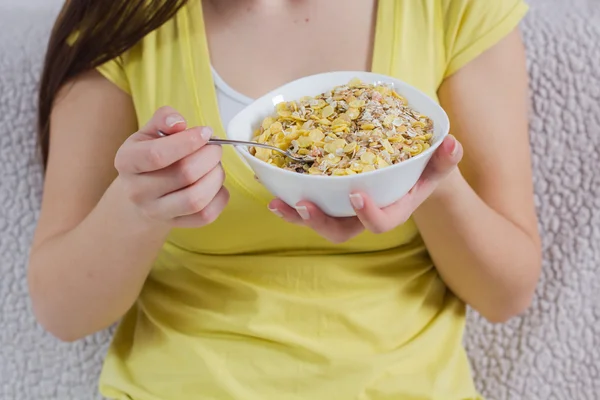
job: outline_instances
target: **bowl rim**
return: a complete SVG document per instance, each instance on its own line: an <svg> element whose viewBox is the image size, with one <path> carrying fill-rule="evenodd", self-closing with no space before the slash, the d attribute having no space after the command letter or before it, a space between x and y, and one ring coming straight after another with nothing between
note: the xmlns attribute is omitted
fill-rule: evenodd
<svg viewBox="0 0 600 400"><path fill-rule="evenodd" d="M433 106L439 109L446 127L442 132L438 139L427 149L421 153L405 161L380 169L359 174L338 176L328 175L317 175L303 174L284 169L277 167L257 158L251 154L246 147L241 148L235 146L237 152L249 162L264 166L274 171L278 171L286 176L294 176L298 179L303 179L340 180L344 179L349 180L385 173L392 170L397 169L402 166L417 162L421 159L432 155L439 147L449 134L450 128L450 123L448 115L441 105L439 104L423 91L408 83L400 79L387 75L365 71L334 71L309 75L293 80L282 85L261 96L248 105L230 120L226 132L229 132L231 126L236 122L238 118L254 105L267 99L271 99L277 95L286 87L304 81L328 75L347 74L370 75L379 78L380 81L388 81L395 84L398 83L415 91L432 103Z"/></svg>

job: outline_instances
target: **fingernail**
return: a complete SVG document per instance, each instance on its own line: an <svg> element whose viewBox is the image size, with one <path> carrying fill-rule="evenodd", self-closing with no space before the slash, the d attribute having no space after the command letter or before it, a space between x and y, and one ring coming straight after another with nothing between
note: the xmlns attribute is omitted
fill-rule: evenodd
<svg viewBox="0 0 600 400"><path fill-rule="evenodd" d="M296 206L296 210L300 216L303 220L309 220L310 218L310 214L307 208L307 207L302 206L298 206L297 208Z"/></svg>
<svg viewBox="0 0 600 400"><path fill-rule="evenodd" d="M201 135L204 140L207 141L212 137L213 132L211 128L209 127L203 127L201 130Z"/></svg>
<svg viewBox="0 0 600 400"><path fill-rule="evenodd" d="M458 143L455 137L451 135L449 135L449 138L451 142L450 144L451 148L450 146L451 151L450 152L450 156L455 156L458 150Z"/></svg>
<svg viewBox="0 0 600 400"><path fill-rule="evenodd" d="M278 209L269 207L268 208L272 213L281 218L283 217L283 215Z"/></svg>
<svg viewBox="0 0 600 400"><path fill-rule="evenodd" d="M185 121L182 116L181 116L177 114L173 114L168 116L167 115L165 122L167 126L171 128L177 125L185 122Z"/></svg>
<svg viewBox="0 0 600 400"><path fill-rule="evenodd" d="M350 197L350 201L352 205L355 210L360 210L364 208L364 200L360 194L352 194L348 197Z"/></svg>

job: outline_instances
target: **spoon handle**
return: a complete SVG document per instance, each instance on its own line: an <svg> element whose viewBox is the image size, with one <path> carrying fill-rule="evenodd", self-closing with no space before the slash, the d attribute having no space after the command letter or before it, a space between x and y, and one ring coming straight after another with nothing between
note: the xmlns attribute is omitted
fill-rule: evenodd
<svg viewBox="0 0 600 400"><path fill-rule="evenodd" d="M271 148L271 146L253 142L247 141L234 140L217 138L213 138L209 139L208 143L217 144L226 144L238 146L257 147L262 147Z"/></svg>
<svg viewBox="0 0 600 400"><path fill-rule="evenodd" d="M280 152L285 154L286 152L278 148L273 146L255 142L236 140L224 139L216 138L212 138L208 140L208 144L217 144L221 145L224 144L238 146L256 147L260 147L269 149Z"/></svg>
<svg viewBox="0 0 600 400"><path fill-rule="evenodd" d="M297 161L303 162L307 162L308 160L293 156L288 152L277 147L265 144L254 142L237 140L214 138L209 139L207 144L224 145L244 146L249 147L259 147L269 149L280 153ZM162 137L168 136L160 131L158 131L158 135Z"/></svg>
<svg viewBox="0 0 600 400"><path fill-rule="evenodd" d="M268 145L254 142L246 141L235 140L216 138L209 138L208 144L225 144L238 146L257 147L261 147L266 148L285 153L284 151L278 148ZM162 131L158 131L158 135L161 137L169 136Z"/></svg>

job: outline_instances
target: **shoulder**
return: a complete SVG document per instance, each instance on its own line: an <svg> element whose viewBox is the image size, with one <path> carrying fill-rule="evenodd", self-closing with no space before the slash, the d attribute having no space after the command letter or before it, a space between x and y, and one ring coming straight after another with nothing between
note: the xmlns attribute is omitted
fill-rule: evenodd
<svg viewBox="0 0 600 400"><path fill-rule="evenodd" d="M528 7L524 0L391 0L387 2L380 2L379 16L381 21L394 21L384 25L388 28L382 37L390 37L398 42L404 53L410 52L411 58L420 57L423 65L435 64L436 79L438 83L454 73L512 32L526 14ZM414 73L423 75L423 71L413 71ZM399 64L406 57L399 57Z"/></svg>
<svg viewBox="0 0 600 400"><path fill-rule="evenodd" d="M183 34L188 34L188 31L181 27L182 22L181 14L184 10L181 11L163 24L158 28L144 36L138 43L121 56L122 63L127 66L133 63L138 63L143 60L151 60L155 57L166 55L174 49L180 43Z"/></svg>
<svg viewBox="0 0 600 400"><path fill-rule="evenodd" d="M440 0L443 10L447 13L460 13L466 11L480 13L504 12L526 4L523 0L447 0Z"/></svg>
<svg viewBox="0 0 600 400"><path fill-rule="evenodd" d="M477 56L493 46L516 29L528 10L527 4L522 0L440 0L442 19L441 23L444 34L444 43L448 66L447 75L452 74Z"/></svg>
<svg viewBox="0 0 600 400"><path fill-rule="evenodd" d="M522 17L528 8L527 4L522 0L440 0L445 27L452 30L460 29L466 25L477 25L485 27L496 24L500 21L514 15Z"/></svg>
<svg viewBox="0 0 600 400"><path fill-rule="evenodd" d="M99 72L126 92L130 94L138 88L142 88L148 84L152 85L153 75L160 71L171 72L172 60L181 60L182 43L186 41L185 35L190 36L190 31L182 28L182 13L187 13L185 5L177 14L153 31L147 34L131 47L119 56L98 67Z"/></svg>
<svg viewBox="0 0 600 400"><path fill-rule="evenodd" d="M431 32L435 38L441 33L447 39L454 40L459 33L463 39L468 36L476 36L485 31L489 31L504 22L511 23L520 21L528 10L528 4L523 0L422 0L418 1L406 0L396 0L381 4L384 6L380 8L380 16L385 17L389 14L395 14L397 27L414 31L416 30L420 34Z"/></svg>

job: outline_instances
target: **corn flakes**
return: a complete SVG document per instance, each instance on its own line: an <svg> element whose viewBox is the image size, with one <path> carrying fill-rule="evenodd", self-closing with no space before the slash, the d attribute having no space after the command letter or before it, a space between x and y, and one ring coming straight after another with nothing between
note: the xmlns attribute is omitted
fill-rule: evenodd
<svg viewBox="0 0 600 400"><path fill-rule="evenodd" d="M310 161L306 163L294 161L272 150L252 148L251 153L261 160L287 170L314 175L344 176L369 172L402 162L420 154L431 146L433 135L433 120L409 107L407 100L401 96L390 86L383 84L368 84L354 78L348 84L335 87L330 91L314 96L277 104L276 115L265 118L254 134L254 141L274 146Z"/></svg>

